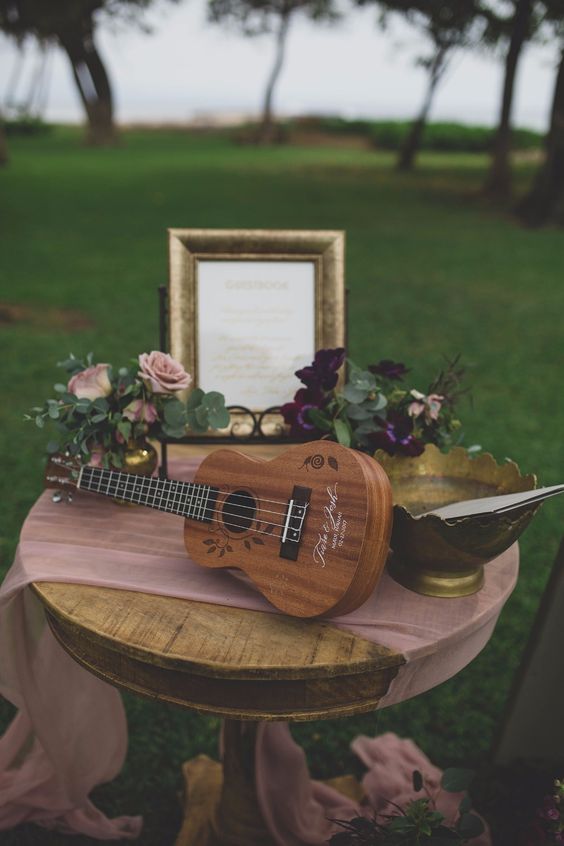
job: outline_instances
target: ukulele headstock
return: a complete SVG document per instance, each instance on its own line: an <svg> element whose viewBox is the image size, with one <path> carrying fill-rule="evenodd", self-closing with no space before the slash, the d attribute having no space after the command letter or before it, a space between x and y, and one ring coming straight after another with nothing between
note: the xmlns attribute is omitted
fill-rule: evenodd
<svg viewBox="0 0 564 846"><path fill-rule="evenodd" d="M53 455L48 460L45 472L44 481L46 488L65 489L77 489L81 467L81 463L79 458L66 453Z"/></svg>

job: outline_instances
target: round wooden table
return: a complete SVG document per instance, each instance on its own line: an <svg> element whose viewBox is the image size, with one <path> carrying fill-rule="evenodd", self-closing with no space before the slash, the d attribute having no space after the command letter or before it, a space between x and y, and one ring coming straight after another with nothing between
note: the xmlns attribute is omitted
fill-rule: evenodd
<svg viewBox="0 0 564 846"><path fill-rule="evenodd" d="M403 655L322 622L309 622L278 615L128 591L62 583L40 582L32 587L44 606L51 629L63 648L86 669L113 685L147 697L226 718L223 767L202 755L185 765L187 815L177 842L178 846L199 846L221 844L232 846L264 846L272 844L260 815L255 789L254 744L257 720L308 720L352 715L375 709L404 660Z"/></svg>
<svg viewBox="0 0 564 846"><path fill-rule="evenodd" d="M49 497L39 498L22 533L22 560L26 560L26 542L30 540L36 566L53 542L57 551L49 556L55 562L64 542L69 544L65 562L53 569L53 582L44 574L31 585L43 605L51 629L63 648L81 665L110 684L150 698L225 718L223 766L201 755L183 766L186 782L186 813L176 846L271 846L273 842L261 815L255 787L255 740L259 721L283 720L300 721L347 716L374 710L394 681L392 701L399 701L441 682L472 660L490 636L501 608L516 581L518 558L516 547L507 552L500 566L489 565L484 592L457 600L420 598L417 607L431 609L419 618L413 611L412 594L396 585L382 613L384 620L409 623L413 629L432 633L417 662L407 662L403 654L325 622L306 621L281 615L144 592L62 582L72 574L73 556L86 557L96 572L103 563L105 577L111 574L113 546L99 542L111 528L117 544L121 535L136 539L128 555L141 548L145 567L158 567L162 555L184 555L181 539L166 534L171 515L151 511L143 522L128 509L86 494L69 508L52 505ZM458 602L465 613L435 643L434 636L439 609ZM358 800L354 782L343 780L332 785ZM404 683L414 665L416 678L410 690ZM78 526L81 532L80 546L74 547ZM436 666L444 659L444 672L437 675ZM456 667L452 667L452 653L457 653Z"/></svg>

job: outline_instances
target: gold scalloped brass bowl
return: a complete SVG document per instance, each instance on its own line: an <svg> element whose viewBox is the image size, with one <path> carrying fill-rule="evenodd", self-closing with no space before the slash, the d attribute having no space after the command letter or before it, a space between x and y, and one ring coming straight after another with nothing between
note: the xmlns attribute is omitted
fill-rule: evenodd
<svg viewBox="0 0 564 846"><path fill-rule="evenodd" d="M539 505L526 506L509 514L459 518L448 521L436 515L416 516L457 501L529 490L537 487L535 474L521 475L518 465L510 461L500 466L488 452L472 459L465 449L457 446L445 454L433 445L428 445L422 455L415 458L392 456L378 450L375 456L387 472L393 488L394 518L391 546L393 552L388 569L394 579L406 587L427 596L456 597L472 594L479 590L484 580L484 565L499 555L515 542L530 522Z"/></svg>

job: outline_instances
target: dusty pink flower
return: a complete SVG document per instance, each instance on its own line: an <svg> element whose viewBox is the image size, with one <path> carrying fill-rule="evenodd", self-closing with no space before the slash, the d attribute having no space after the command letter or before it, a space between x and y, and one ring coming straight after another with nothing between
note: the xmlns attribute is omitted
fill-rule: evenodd
<svg viewBox="0 0 564 846"><path fill-rule="evenodd" d="M425 411L425 402L426 398L424 394L414 389L409 392L414 397L414 401L409 404L408 411L408 416L415 418Z"/></svg>
<svg viewBox="0 0 564 846"><path fill-rule="evenodd" d="M426 402L427 409L426 413L428 417L432 420L437 420L440 413L444 396L436 394L427 395Z"/></svg>
<svg viewBox="0 0 564 846"><path fill-rule="evenodd" d="M169 355L159 351L154 351L139 355L139 362L140 370L138 375L147 383L154 393L173 393L188 388L192 381L192 377L185 371L181 364Z"/></svg>
<svg viewBox="0 0 564 846"><path fill-rule="evenodd" d="M426 422L429 423L438 419L441 409L444 396L436 394L432 394L427 396L413 388L410 393L414 400L408 407L408 415L414 418L418 417L424 412Z"/></svg>
<svg viewBox="0 0 564 846"><path fill-rule="evenodd" d="M122 411L123 416L133 422L144 422L150 424L156 421L158 415L156 407L153 403L143 401L142 399L135 399Z"/></svg>
<svg viewBox="0 0 564 846"><path fill-rule="evenodd" d="M97 364L75 374L69 381L67 387L68 392L80 398L85 398L90 400L94 400L101 397L105 397L112 393L112 386L108 376L109 364Z"/></svg>
<svg viewBox="0 0 564 846"><path fill-rule="evenodd" d="M103 457L104 453L103 449L98 447L99 448L93 448L91 451L90 459L88 463L90 466L99 468L103 466Z"/></svg>

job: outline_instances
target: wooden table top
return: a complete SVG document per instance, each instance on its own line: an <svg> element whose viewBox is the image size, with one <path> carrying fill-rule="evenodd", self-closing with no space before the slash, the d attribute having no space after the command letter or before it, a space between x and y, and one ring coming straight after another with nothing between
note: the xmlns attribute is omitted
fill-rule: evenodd
<svg viewBox="0 0 564 846"><path fill-rule="evenodd" d="M503 603L512 588L517 572L518 553L511 549L497 568L491 564L483 594L456 600L460 609L443 632L435 623L441 600L420 597L419 603L406 602L405 588L387 588L397 615L419 613L404 622L430 632L423 656L434 646L434 670L429 678L429 666L412 680L407 671L414 663L412 654L408 665L403 654L366 638L321 621L303 620L278 614L132 590L62 582L73 571L71 553L86 561L84 574L99 555L104 563L103 572L111 585L114 547L105 535L112 518L107 504L94 520L87 499L57 513L46 498L34 510L21 537L32 542L28 570L36 575L31 586L44 606L51 629L66 651L87 669L112 684L145 696L223 717L252 720L306 720L346 716L374 710L402 668L401 683L395 701L418 692L443 681L471 660L487 641ZM136 540L127 555L142 551L134 566L158 567L161 555L177 555L177 541L164 533L162 545L149 527L135 539L134 522L124 508L120 528ZM85 528L73 553L76 520L81 513ZM446 659L453 654L453 637L460 655L443 669L443 644ZM181 449L181 458L206 451L199 445ZM42 543L51 554L51 565L41 567ZM66 560L58 562L61 540L69 544ZM276 447L256 448L256 453L271 457ZM421 600L433 608L422 615ZM166 521L171 515L159 515ZM432 643L435 630L438 640Z"/></svg>
<svg viewBox="0 0 564 846"><path fill-rule="evenodd" d="M44 606L51 629L66 651L87 669L112 684L145 696L224 717L257 720L307 720L351 715L375 709L404 660L402 655L326 623L300 620L296 618L138 592L63 583L37 582L32 587Z"/></svg>

